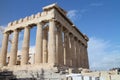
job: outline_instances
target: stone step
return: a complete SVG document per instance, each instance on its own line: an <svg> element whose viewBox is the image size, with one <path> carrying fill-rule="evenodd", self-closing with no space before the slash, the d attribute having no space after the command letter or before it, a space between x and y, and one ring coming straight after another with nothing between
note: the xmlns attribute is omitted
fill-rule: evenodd
<svg viewBox="0 0 120 80"><path fill-rule="evenodd" d="M51 80L49 79L54 80L62 80L60 79L64 76L62 74L53 72L53 71L48 70L47 72L47 70L41 71L42 70L36 71L30 71L23 70L15 72L14 73L14 74L16 77L17 78L21 79L19 78L23 79L21 78L34 78L38 80L42 79L47 80Z"/></svg>

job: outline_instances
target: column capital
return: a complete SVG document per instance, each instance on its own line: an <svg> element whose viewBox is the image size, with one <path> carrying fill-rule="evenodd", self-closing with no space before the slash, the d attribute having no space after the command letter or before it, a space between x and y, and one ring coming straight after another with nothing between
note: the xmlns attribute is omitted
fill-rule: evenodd
<svg viewBox="0 0 120 80"><path fill-rule="evenodd" d="M16 65L17 57L18 44L18 41L19 33L18 29L14 29L16 30L13 30L13 36L11 48L10 56L10 60L9 65Z"/></svg>
<svg viewBox="0 0 120 80"><path fill-rule="evenodd" d="M28 29L32 28L28 25L29 26L25 26L24 29L26 28Z"/></svg>
<svg viewBox="0 0 120 80"><path fill-rule="evenodd" d="M38 25L44 25L46 23L43 21L36 23Z"/></svg>
<svg viewBox="0 0 120 80"><path fill-rule="evenodd" d="M69 33L70 32L66 29L65 31L64 29L64 33L68 35Z"/></svg>
<svg viewBox="0 0 120 80"><path fill-rule="evenodd" d="M7 34L7 35L11 34L8 32L4 32L3 35Z"/></svg>
<svg viewBox="0 0 120 80"><path fill-rule="evenodd" d="M3 33L4 34L8 34L8 35L12 33L13 31L14 30L10 30Z"/></svg>
<svg viewBox="0 0 120 80"><path fill-rule="evenodd" d="M53 18L51 19L49 19L49 21L53 21L57 22L57 19Z"/></svg>
<svg viewBox="0 0 120 80"><path fill-rule="evenodd" d="M56 27L58 32L60 32L62 29L62 27L58 26Z"/></svg>
<svg viewBox="0 0 120 80"><path fill-rule="evenodd" d="M18 28L17 28L12 31L14 32L20 32L22 30Z"/></svg>
<svg viewBox="0 0 120 80"><path fill-rule="evenodd" d="M77 40L78 42L78 38L76 37L74 37L76 42Z"/></svg>
<svg viewBox="0 0 120 80"><path fill-rule="evenodd" d="M43 22L39 22L38 24L37 22L37 26L36 37L36 47L35 60L35 64L43 63L42 62L42 48L43 44L42 46L43 38Z"/></svg>
<svg viewBox="0 0 120 80"><path fill-rule="evenodd" d="M70 31L69 36L72 37L73 37L73 35Z"/></svg>
<svg viewBox="0 0 120 80"><path fill-rule="evenodd" d="M50 19L49 22L49 34L48 47L48 63L52 66L56 65L55 64L56 48L56 46L55 48L56 44L55 42L56 42L55 36L56 30L56 28L55 19Z"/></svg>
<svg viewBox="0 0 120 80"><path fill-rule="evenodd" d="M61 27L61 24L57 22L56 25L59 27Z"/></svg>
<svg viewBox="0 0 120 80"><path fill-rule="evenodd" d="M89 47L87 45L83 45L85 49L86 48Z"/></svg>
<svg viewBox="0 0 120 80"><path fill-rule="evenodd" d="M0 66L5 66L6 64L7 51L8 44L9 34L5 33L4 34L2 42L1 52L0 56L1 56L0 62L1 60L1 65Z"/></svg>
<svg viewBox="0 0 120 80"><path fill-rule="evenodd" d="M22 53L21 51L22 54L21 65L24 65L28 63L29 55L29 48L30 34L30 27L28 26L26 26L24 31L24 35L22 49Z"/></svg>

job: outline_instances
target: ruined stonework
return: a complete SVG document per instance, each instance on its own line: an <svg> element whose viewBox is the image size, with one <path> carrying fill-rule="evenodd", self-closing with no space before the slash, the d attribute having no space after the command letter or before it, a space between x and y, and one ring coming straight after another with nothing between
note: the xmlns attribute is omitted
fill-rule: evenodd
<svg viewBox="0 0 120 80"><path fill-rule="evenodd" d="M89 69L89 64L88 60L87 47L88 37L79 31L75 25L67 18L67 12L55 4L53 4L45 7L43 7L43 11L44 12L33 15L32 15L28 17L22 18L13 22L10 22L6 28L4 32L4 36L3 38L1 52L0 57L0 66L3 71L7 69L8 70L13 71L26 70L31 69L31 67L37 70L46 69L50 70L53 69L60 71L65 70L65 71L71 68L74 70L76 69L77 70L80 68L85 68ZM33 63L29 64L28 59L29 61L29 51L30 33L31 27L32 29L35 25L37 27L36 34L36 39L35 52L33 60L34 60ZM21 55L21 58L18 63L18 43L19 32L22 30L24 30L24 35L23 39L22 50L20 51ZM7 60L6 62L8 53L7 55L8 40L11 33L13 33L13 37L11 47L10 55L8 61L9 59L8 63Z"/></svg>

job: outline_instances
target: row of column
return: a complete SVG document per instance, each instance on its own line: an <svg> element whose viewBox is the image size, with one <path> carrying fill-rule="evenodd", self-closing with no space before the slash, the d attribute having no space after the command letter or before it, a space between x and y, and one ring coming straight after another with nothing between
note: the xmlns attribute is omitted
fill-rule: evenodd
<svg viewBox="0 0 120 80"><path fill-rule="evenodd" d="M71 34L67 31L63 32L65 33L64 38L64 49L65 53L64 51L65 58L63 59L65 59L64 64L69 67L73 67L80 68L80 67L85 68L89 68L88 57L87 50L87 46L86 46L79 41L76 37L73 37L75 36Z"/></svg>
<svg viewBox="0 0 120 80"><path fill-rule="evenodd" d="M36 41L36 47L35 60L35 64L38 64L42 62L42 58L42 56L45 57L46 57L46 58L43 59L43 62L46 62L47 61L47 50L46 45L47 47L47 35L45 34L44 35L43 37L43 27L44 24L41 22L42 23L38 23L37 26ZM55 34L55 24L54 20L50 20L49 23L49 46L48 51L50 55L48 59L48 63L52 64L55 63L55 44L54 42L55 38L54 40ZM22 53L21 65L23 65L28 64L29 56L29 50L30 34L30 26L26 26L24 29L24 35L22 48L21 55ZM11 48L10 55L10 60L9 65L16 65L17 56L18 46L18 42L19 30L17 29L13 31L13 36ZM7 51L8 43L9 36L9 32L5 32L7 33L4 33L3 42L2 41L1 57L1 63L0 61L1 66L5 66L6 64ZM46 54L42 55L42 51L45 51L43 52ZM44 33L48 33L46 32L44 32ZM43 43L44 41L44 45Z"/></svg>
<svg viewBox="0 0 120 80"><path fill-rule="evenodd" d="M48 31L46 30L43 31L43 29L44 23L42 22L38 23L37 26L36 37L35 60L35 64L43 63L47 63L51 66L57 65L61 66L66 65L64 66L75 67L88 67L88 61L87 52L87 48L83 45L71 34L68 33L70 32L65 29L64 31L62 26L58 24L57 25L54 19L50 19L52 20L49 20L49 34L48 36ZM28 64L29 56L29 51L30 33L30 26L26 26L24 30L24 35L22 48L21 55L22 53L21 65L23 65ZM18 42L19 30L17 29L13 31L13 37L10 57L10 61L9 65L16 65L17 55L18 46ZM6 65L6 61L7 49L9 35L8 33L4 33L3 44L2 42L1 61L1 65L4 66Z"/></svg>

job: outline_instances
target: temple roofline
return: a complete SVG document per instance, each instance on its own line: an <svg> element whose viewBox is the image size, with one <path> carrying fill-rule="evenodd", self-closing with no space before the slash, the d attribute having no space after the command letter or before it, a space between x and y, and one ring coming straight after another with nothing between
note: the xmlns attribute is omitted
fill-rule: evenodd
<svg viewBox="0 0 120 80"><path fill-rule="evenodd" d="M70 19L66 17L67 11L64 10L57 5L57 3L53 3L53 4L43 7L43 10L46 11L47 11L54 8L59 12L61 13L61 14L70 24L71 26L72 24L73 28L75 28L79 34L81 34L83 38L85 38L86 41L89 41L89 39L86 35L82 34L82 33L73 23Z"/></svg>
<svg viewBox="0 0 120 80"><path fill-rule="evenodd" d="M50 9L55 8L58 10L60 10L58 11L65 15L67 14L67 11L64 10L57 5L57 3L56 3L43 7L44 12L45 11L50 10Z"/></svg>

